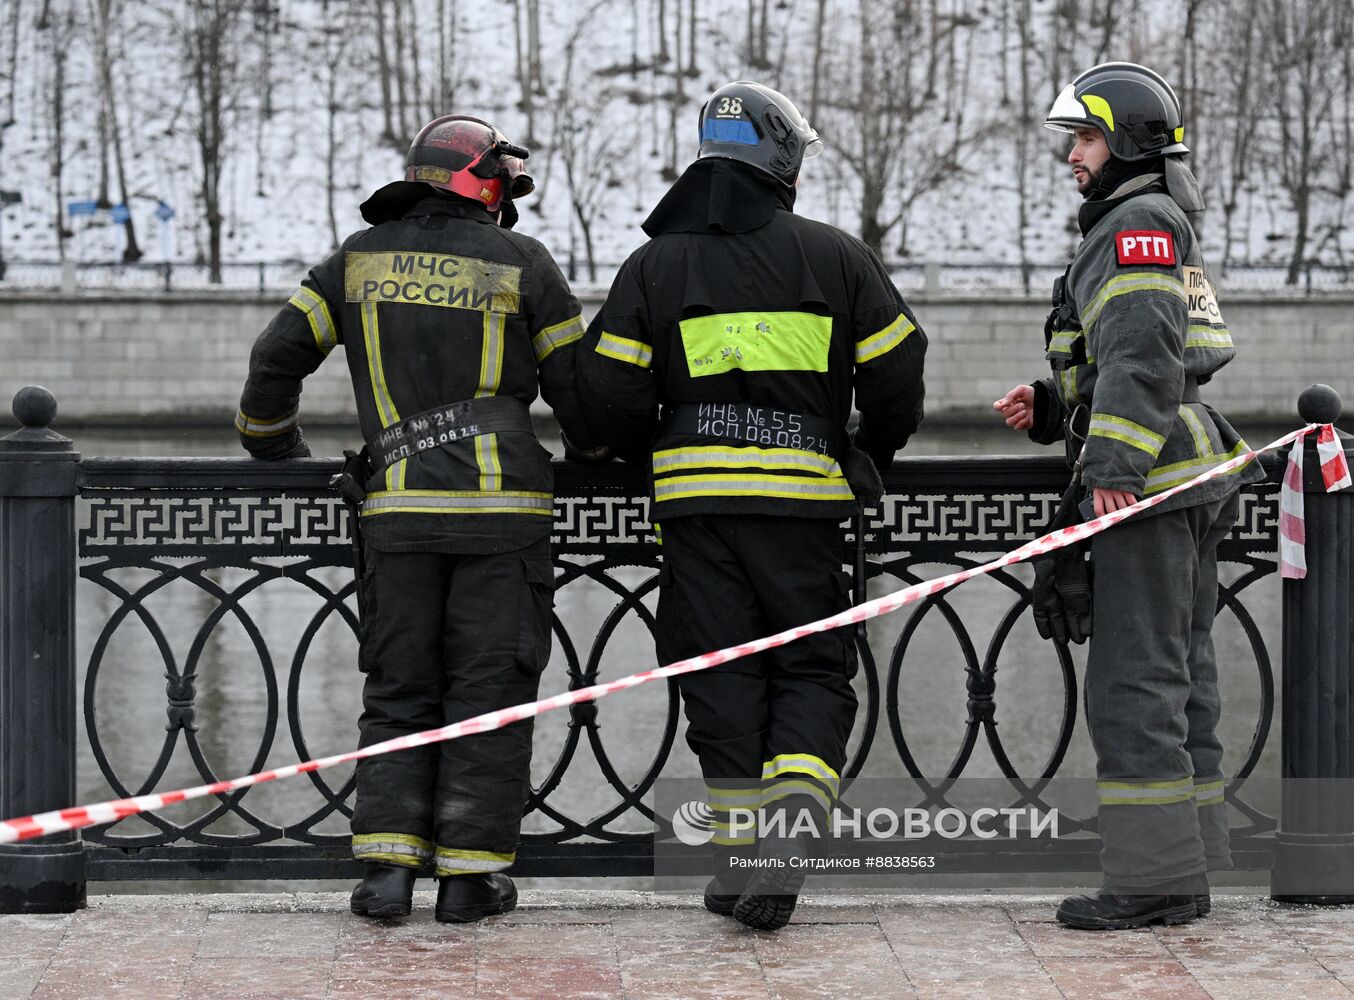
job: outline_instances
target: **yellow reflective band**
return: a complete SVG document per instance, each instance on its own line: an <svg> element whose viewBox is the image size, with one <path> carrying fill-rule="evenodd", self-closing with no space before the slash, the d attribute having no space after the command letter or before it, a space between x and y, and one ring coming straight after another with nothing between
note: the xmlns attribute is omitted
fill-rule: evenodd
<svg viewBox="0 0 1354 1000"><path fill-rule="evenodd" d="M543 329L532 338L532 348L538 363L542 362L557 349L580 340L585 332L584 318L580 315L563 322Z"/></svg>
<svg viewBox="0 0 1354 1000"><path fill-rule="evenodd" d="M502 489L502 473L497 444L497 433L481 434L475 438L475 446L476 460L479 471L479 487L481 492L496 492Z"/></svg>
<svg viewBox="0 0 1354 1000"><path fill-rule="evenodd" d="M243 435L254 438L264 438L276 436L285 433L297 425L299 418L299 412L295 409L289 414L271 421L267 421L249 416L241 410L237 414L235 425L236 429Z"/></svg>
<svg viewBox="0 0 1354 1000"><path fill-rule="evenodd" d="M780 754L763 764L762 779L764 783L784 773L801 773L820 779L834 795L839 788L840 778L839 773L819 757L809 754Z"/></svg>
<svg viewBox="0 0 1354 1000"><path fill-rule="evenodd" d="M374 516L393 513L466 514L525 514L553 516L553 499L549 493L522 491L442 491L413 489L396 491L379 491L370 494L364 499L360 516Z"/></svg>
<svg viewBox="0 0 1354 1000"><path fill-rule="evenodd" d="M595 353L617 360L630 363L646 370L651 367L653 355L652 349L642 342L617 336L603 331L595 348Z"/></svg>
<svg viewBox="0 0 1354 1000"><path fill-rule="evenodd" d="M1110 414L1097 413L1092 415L1089 426L1088 437L1102 437L1126 443L1149 454L1154 458L1158 455L1165 442L1165 438L1146 427L1128 419Z"/></svg>
<svg viewBox="0 0 1354 1000"><path fill-rule="evenodd" d="M494 395L500 385L502 372L504 352L504 315L494 312L485 312L483 322L483 332L479 384L474 396L481 397Z"/></svg>
<svg viewBox="0 0 1354 1000"><path fill-rule="evenodd" d="M854 495L844 479L839 480L776 475L736 474L721 475L714 474L701 476L673 476L654 483L655 501L660 501L702 497L738 496L829 501L854 500Z"/></svg>
<svg viewBox="0 0 1354 1000"><path fill-rule="evenodd" d="M1196 456L1206 456L1212 454L1207 432L1199 418L1189 404L1182 404L1179 408L1180 416L1190 430L1194 443Z"/></svg>
<svg viewBox="0 0 1354 1000"><path fill-rule="evenodd" d="M734 808L755 808L760 801L761 795L760 787L737 789L718 788L707 786L706 791L707 804L714 810L726 812Z"/></svg>
<svg viewBox="0 0 1354 1000"><path fill-rule="evenodd" d="M1235 458L1249 450L1246 441L1242 440L1226 454L1213 453L1202 457L1155 468L1147 476L1144 493L1148 495L1166 490L1189 480L1221 463ZM1238 468L1230 471L1225 475L1235 475L1247 467L1248 462Z"/></svg>
<svg viewBox="0 0 1354 1000"><path fill-rule="evenodd" d="M664 449L653 453L653 470L655 477L683 470L714 467L742 469L748 467L792 471L814 472L829 478L843 476L836 459L813 452L787 448L762 449L755 447L731 447L712 445Z"/></svg>
<svg viewBox="0 0 1354 1000"><path fill-rule="evenodd" d="M741 312L721 313L681 320L679 326L689 374L693 377L719 374L733 370L754 371L807 371L826 372L832 329L831 317L806 312L786 311L782 312Z"/></svg>
<svg viewBox="0 0 1354 1000"><path fill-rule="evenodd" d="M1194 793L1197 806L1202 807L1221 804L1225 801L1224 781L1220 780L1194 785Z"/></svg>
<svg viewBox="0 0 1354 1000"><path fill-rule="evenodd" d="M439 254L387 251L383 252L346 252L345 257L345 302L410 304L515 314L520 311L521 267L498 262Z"/></svg>
<svg viewBox="0 0 1354 1000"><path fill-rule="evenodd" d="M510 867L515 861L515 852L501 853L474 850L445 848L438 846L435 856L437 877L499 871Z"/></svg>
<svg viewBox="0 0 1354 1000"><path fill-rule="evenodd" d="M1234 348L1234 343L1228 329L1224 327L1214 327L1199 325L1190 325L1187 330L1185 348L1218 349L1227 349Z"/></svg>
<svg viewBox="0 0 1354 1000"><path fill-rule="evenodd" d="M1080 98L1090 112L1103 120L1112 133L1115 129L1113 112L1108 102L1103 98L1093 94L1085 93Z"/></svg>
<svg viewBox="0 0 1354 1000"><path fill-rule="evenodd" d="M337 343L337 335L328 305L324 298L307 287L301 286L288 303L306 315L316 343L322 354L327 355Z"/></svg>
<svg viewBox="0 0 1354 1000"><path fill-rule="evenodd" d="M1174 138L1176 142L1183 142L1184 138L1184 133L1185 131L1183 127L1179 127L1174 130Z"/></svg>
<svg viewBox="0 0 1354 1000"><path fill-rule="evenodd" d="M370 834L353 835L351 842L352 852L355 858L366 861L377 861L409 867L418 867L432 855L432 842L416 836L398 833L376 833Z"/></svg>
<svg viewBox="0 0 1354 1000"><path fill-rule="evenodd" d="M832 797L817 784L801 780L785 780L775 782L764 790L761 803L763 808L776 802L798 795L803 795L811 798L826 810L830 810Z"/></svg>
<svg viewBox="0 0 1354 1000"><path fill-rule="evenodd" d="M1068 354L1072 353L1075 343L1082 335L1082 330L1073 330L1071 331L1054 331L1051 336L1050 344L1048 350L1052 353Z"/></svg>
<svg viewBox="0 0 1354 1000"><path fill-rule="evenodd" d="M1191 777L1169 781L1141 782L1097 781L1097 789L1100 805L1160 806L1186 801L1194 797L1193 778Z"/></svg>
<svg viewBox="0 0 1354 1000"><path fill-rule="evenodd" d="M399 421L400 417L386 385L380 350L380 336L377 306L375 302L364 302L361 308L362 325L367 355L369 375L376 404L377 413L383 428Z"/></svg>
<svg viewBox="0 0 1354 1000"><path fill-rule="evenodd" d="M1148 291L1164 291L1184 301L1188 301L1183 281L1171 275L1157 272L1132 272L1117 275L1106 282L1098 291L1086 309L1082 318L1083 331L1089 331L1105 305L1113 299L1126 294Z"/></svg>
<svg viewBox="0 0 1354 1000"><path fill-rule="evenodd" d="M1077 387L1077 377L1078 365L1058 372L1058 378L1063 400L1069 404L1075 404L1081 401Z"/></svg>
<svg viewBox="0 0 1354 1000"><path fill-rule="evenodd" d="M405 476L408 459L402 459L387 468L385 477L387 489L393 491L403 490L405 486Z"/></svg>
<svg viewBox="0 0 1354 1000"><path fill-rule="evenodd" d="M914 324L907 319L906 314L900 314L896 319L883 329L858 342L855 347L855 364L863 364L884 354L904 341L915 329Z"/></svg>

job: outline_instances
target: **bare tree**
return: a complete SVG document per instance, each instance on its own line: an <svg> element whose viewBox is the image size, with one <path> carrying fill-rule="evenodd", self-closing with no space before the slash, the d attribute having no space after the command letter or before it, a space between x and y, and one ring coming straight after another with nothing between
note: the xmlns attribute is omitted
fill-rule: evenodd
<svg viewBox="0 0 1354 1000"><path fill-rule="evenodd" d="M123 253L123 262L135 262L143 256L137 240L134 217L130 210L131 206L123 146L123 133L119 120L119 107L113 69L113 34L121 9L120 0L91 0L90 10L95 42L96 69L100 102L100 136L102 143L110 139L119 188L120 200L126 211L124 222L125 245ZM107 146L101 150L100 186L98 200L101 205L109 205L108 190Z"/></svg>
<svg viewBox="0 0 1354 1000"><path fill-rule="evenodd" d="M1268 0L1262 11L1265 44L1259 48L1267 73L1266 88L1273 102L1278 132L1273 161L1280 184L1288 196L1296 220L1286 282L1296 285L1308 258L1308 243L1313 229L1313 198L1331 150L1329 133L1324 130L1338 92L1327 83L1327 67L1340 64L1343 46L1348 40L1350 13L1347 0L1313 0L1297 6L1280 0Z"/></svg>
<svg viewBox="0 0 1354 1000"><path fill-rule="evenodd" d="M858 0L858 70L853 104L845 109L850 119L849 148L843 149L844 158L860 182L860 236L878 254L886 235L903 223L905 253L906 216L919 197L956 178L962 156L988 123L969 123L968 72L971 56L965 40L951 48L948 41L953 33L967 34L975 22L961 11L958 2L934 0L896 0L884 11L880 0ZM954 92L943 95L936 82L942 73L950 74ZM899 60L896 53L910 50L912 58Z"/></svg>
<svg viewBox="0 0 1354 1000"><path fill-rule="evenodd" d="M614 98L614 87L600 86L596 78L592 81L580 81L579 48L586 39L598 14L612 5L612 0L595 0L578 19L564 47L563 69L554 100L554 147L564 170L573 219L581 236L590 282L596 283L597 277L593 230L603 206L607 191L618 184L613 165L622 147L623 138L605 118L604 110Z"/></svg>
<svg viewBox="0 0 1354 1000"><path fill-rule="evenodd" d="M68 115L67 98L69 91L69 63L77 30L77 16L73 0L44 0L35 24L44 41L50 68L46 99L48 113L49 169L52 184L55 227L59 260L65 260L66 239L73 234L65 227L63 186L66 163L66 126Z"/></svg>
<svg viewBox="0 0 1354 1000"><path fill-rule="evenodd" d="M181 28L184 43L189 87L193 99L190 119L199 154L201 207L208 231L207 254L210 282L221 283L222 235L225 218L222 205L222 179L228 152L227 136L236 116L243 78L241 61L248 45L243 26L246 0L188 0Z"/></svg>

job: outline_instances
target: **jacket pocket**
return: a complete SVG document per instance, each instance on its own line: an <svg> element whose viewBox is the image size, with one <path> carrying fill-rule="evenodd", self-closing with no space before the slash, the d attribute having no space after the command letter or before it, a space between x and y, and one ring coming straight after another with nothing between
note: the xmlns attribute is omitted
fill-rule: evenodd
<svg viewBox="0 0 1354 1000"><path fill-rule="evenodd" d="M522 557L522 596L520 604L517 660L523 668L538 675L545 669L550 657L552 634L555 579L553 563L548 559L535 557Z"/></svg>

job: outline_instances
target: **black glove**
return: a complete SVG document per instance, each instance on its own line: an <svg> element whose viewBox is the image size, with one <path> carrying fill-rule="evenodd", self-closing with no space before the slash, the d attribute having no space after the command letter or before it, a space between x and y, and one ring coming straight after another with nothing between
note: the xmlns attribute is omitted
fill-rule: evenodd
<svg viewBox="0 0 1354 1000"><path fill-rule="evenodd" d="M872 442L866 433L862 422L850 434L851 445L868 455L876 468L881 473L888 470L892 466L897 449L883 448Z"/></svg>
<svg viewBox="0 0 1354 1000"><path fill-rule="evenodd" d="M1031 594L1031 601L1036 627L1041 637L1061 643L1083 643L1092 633L1091 572L1086 543L1080 543L1035 560L1035 577ZM1083 488L1074 481L1066 490L1054 515L1044 530L1044 534L1083 522L1078 503Z"/></svg>
<svg viewBox="0 0 1354 1000"><path fill-rule="evenodd" d="M251 457L261 460L271 461L311 457L311 452L298 425L293 436L282 439L265 447L251 446L250 451Z"/></svg>
<svg viewBox="0 0 1354 1000"><path fill-rule="evenodd" d="M608 462L614 457L612 451L608 446L601 444L594 447L583 449L576 446L562 430L561 439L564 447L565 459L584 464L599 465Z"/></svg>
<svg viewBox="0 0 1354 1000"><path fill-rule="evenodd" d="M1092 631L1091 577L1090 565L1082 546L1076 546L1040 560L1035 564L1035 575L1031 598L1036 627L1041 637L1060 643L1070 642L1079 644L1086 641Z"/></svg>

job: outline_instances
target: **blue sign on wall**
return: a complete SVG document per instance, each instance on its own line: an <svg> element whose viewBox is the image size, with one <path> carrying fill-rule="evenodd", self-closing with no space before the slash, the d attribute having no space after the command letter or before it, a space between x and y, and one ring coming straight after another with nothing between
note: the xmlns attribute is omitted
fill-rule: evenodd
<svg viewBox="0 0 1354 1000"><path fill-rule="evenodd" d="M165 202L160 201L157 206L155 213L158 218L163 221L167 221L175 217L175 210Z"/></svg>
<svg viewBox="0 0 1354 1000"><path fill-rule="evenodd" d="M122 224L127 222L130 218L130 212L125 204L119 204L111 207L110 212L111 218L114 223Z"/></svg>
<svg viewBox="0 0 1354 1000"><path fill-rule="evenodd" d="M67 211L69 216L92 215L96 214L98 206L96 201L92 200L87 200L83 201L72 201L67 204Z"/></svg>

